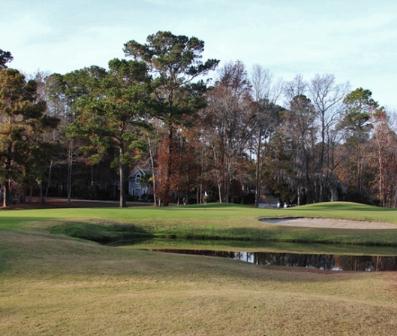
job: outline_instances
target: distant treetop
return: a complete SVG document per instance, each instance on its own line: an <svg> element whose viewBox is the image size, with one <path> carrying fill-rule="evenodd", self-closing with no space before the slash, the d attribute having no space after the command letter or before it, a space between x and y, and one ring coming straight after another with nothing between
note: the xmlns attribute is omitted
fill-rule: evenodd
<svg viewBox="0 0 397 336"><path fill-rule="evenodd" d="M12 61L13 59L12 55L9 51L5 51L1 49L0 50L0 69L3 69L7 67L6 64Z"/></svg>

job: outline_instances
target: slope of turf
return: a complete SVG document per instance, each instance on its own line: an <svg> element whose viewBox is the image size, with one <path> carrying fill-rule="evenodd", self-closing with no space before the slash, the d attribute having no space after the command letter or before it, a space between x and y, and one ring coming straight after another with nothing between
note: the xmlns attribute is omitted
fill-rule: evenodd
<svg viewBox="0 0 397 336"><path fill-rule="evenodd" d="M262 223L258 219L265 216L276 217L322 217L389 222L397 224L397 211L393 209L386 209L354 203L340 202L324 203L288 209L260 209L244 206L221 206L217 205L157 208L148 207L120 209L111 208L47 209L4 211L0 212L0 228L10 230L47 230L54 233L105 243L113 243L145 237L184 239L272 241L310 243L351 244L397 246L397 230L349 230L286 227L274 225L269 225Z"/></svg>
<svg viewBox="0 0 397 336"><path fill-rule="evenodd" d="M390 335L397 327L397 289L395 273L342 273L324 274L302 270L289 270L256 266L219 258L177 255L143 251L135 248L159 246L162 237L185 238L184 242L173 240L175 244L203 246L213 244L221 248L228 244L253 248L269 245L276 249L269 240L301 241L364 243L397 245L397 230L343 230L286 228L261 223L258 218L268 216L301 216L347 218L386 221L397 224L395 211L348 203L333 203L282 210L269 210L238 206L198 206L164 209L142 208L116 209L61 209L0 211L0 335L256 335ZM140 243L133 247L116 247L94 243L107 243L140 237ZM310 248L317 252L323 248L311 243ZM197 237L211 239L207 240L191 240ZM334 246L336 253L342 247ZM351 246L356 253L358 246ZM373 247L379 252L384 248Z"/></svg>
<svg viewBox="0 0 397 336"><path fill-rule="evenodd" d="M112 247L41 233L1 231L0 239L0 335L216 335L388 335L397 328L397 295L395 277L390 273L377 274L357 273L322 274L305 271L290 271L255 266L218 258L165 254Z"/></svg>

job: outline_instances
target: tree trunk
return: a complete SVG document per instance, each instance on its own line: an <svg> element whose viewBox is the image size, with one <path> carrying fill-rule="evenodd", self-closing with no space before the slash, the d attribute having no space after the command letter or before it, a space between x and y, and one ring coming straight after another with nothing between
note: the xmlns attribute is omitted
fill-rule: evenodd
<svg viewBox="0 0 397 336"><path fill-rule="evenodd" d="M72 139L69 143L68 150L68 164L67 183L67 197L68 203L71 203L72 185L72 178L73 158L73 141Z"/></svg>
<svg viewBox="0 0 397 336"><path fill-rule="evenodd" d="M125 194L125 168L123 162L124 151L122 147L123 146L120 146L119 151L120 156L119 157L119 207L123 209L126 205Z"/></svg>
<svg viewBox="0 0 397 336"><path fill-rule="evenodd" d="M8 147L8 156L6 161L5 170L5 179L3 187L3 206L4 208L8 206L8 198L10 193L11 187L10 182L10 178L9 178L11 170L12 164L12 160L10 159L12 154L12 147L10 144Z"/></svg>
<svg viewBox="0 0 397 336"><path fill-rule="evenodd" d="M204 203L203 202L203 180L204 162L204 150L202 147L201 152L200 169L200 180L198 192L197 202L200 204Z"/></svg>
<svg viewBox="0 0 397 336"><path fill-rule="evenodd" d="M7 187L6 182L5 182L2 187L2 194L3 202L2 207L5 208L7 207Z"/></svg>
<svg viewBox="0 0 397 336"><path fill-rule="evenodd" d="M331 198L330 201L333 202L338 200L338 195L336 187L333 185L332 185L330 190L331 194Z"/></svg>
<svg viewBox="0 0 397 336"><path fill-rule="evenodd" d="M45 195L45 199L49 198L48 197L49 189L51 184L52 176L52 172L53 162L51 159L49 167L49 172L46 188Z"/></svg>
<svg viewBox="0 0 397 336"><path fill-rule="evenodd" d="M168 149L167 166L165 183L164 192L164 198L163 202L164 206L168 206L170 202L170 188L172 171L172 165L173 145L173 125L169 122L168 129Z"/></svg>
<svg viewBox="0 0 397 336"><path fill-rule="evenodd" d="M232 173L231 168L232 170L232 164L231 160L233 160L229 157L228 156L227 161L226 177L225 184L225 195L224 199L225 203L230 203L231 200L230 191L232 177Z"/></svg>
<svg viewBox="0 0 397 336"><path fill-rule="evenodd" d="M300 206L301 204L301 189L299 186L297 189L297 206Z"/></svg>
<svg viewBox="0 0 397 336"><path fill-rule="evenodd" d="M156 181L154 163L153 153L152 151L150 138L148 136L148 145L150 162L152 177L153 198L153 202L154 206L157 206L156 187Z"/></svg>
<svg viewBox="0 0 397 336"><path fill-rule="evenodd" d="M378 175L379 173L378 182L378 198L382 205L382 207L385 207L385 203L384 190L383 186L384 184L384 175L382 150L382 146L379 138L376 138L377 142L378 151Z"/></svg>
<svg viewBox="0 0 397 336"><path fill-rule="evenodd" d="M30 183L29 190L29 203L32 203L33 199L33 187Z"/></svg>
<svg viewBox="0 0 397 336"><path fill-rule="evenodd" d="M93 188L94 186L94 166L91 165L90 168L90 187Z"/></svg>
<svg viewBox="0 0 397 336"><path fill-rule="evenodd" d="M322 173L324 163L325 149L325 127L325 113L323 110L321 113L321 138L320 157L319 168L320 173Z"/></svg>
<svg viewBox="0 0 397 336"><path fill-rule="evenodd" d="M218 169L216 174L217 180L218 194L219 202L221 205L223 201L222 196L222 191L221 174L220 169ZM216 165L217 162L217 157L215 148L214 146L212 147L213 151L214 161Z"/></svg>
<svg viewBox="0 0 397 336"><path fill-rule="evenodd" d="M262 137L262 132L260 129L258 137L258 142L256 154L256 173L255 171L256 177L256 185L255 202L255 206L258 207L260 201L261 193L260 177L261 173L260 171L261 165L260 160L261 162L261 157Z"/></svg>
<svg viewBox="0 0 397 336"><path fill-rule="evenodd" d="M40 203L43 204L45 203L44 195L43 190L43 181L42 179L39 183L40 200Z"/></svg>

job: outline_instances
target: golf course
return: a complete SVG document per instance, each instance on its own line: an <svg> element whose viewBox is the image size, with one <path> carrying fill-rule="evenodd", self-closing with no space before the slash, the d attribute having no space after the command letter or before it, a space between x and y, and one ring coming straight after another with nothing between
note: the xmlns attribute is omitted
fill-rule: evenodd
<svg viewBox="0 0 397 336"><path fill-rule="evenodd" d="M29 1L1 0L0 15L1 30L0 49L0 336L397 336L397 102L395 93L397 1L358 2L350 1L189 1L163 0Z"/></svg>
<svg viewBox="0 0 397 336"><path fill-rule="evenodd" d="M157 252L153 249L206 249L230 251L282 251L366 255L397 255L397 211L352 203L334 202L287 209L263 209L234 205L225 206L211 205L162 208L136 207L122 209L110 208L63 208L20 210L5 210L0 212L0 335L279 335L390 335L397 327L397 278L395 272L326 272L296 267L259 266L225 258ZM262 218L276 218L281 217L322 218L395 224L396 229L346 229L297 227L269 224Z"/></svg>

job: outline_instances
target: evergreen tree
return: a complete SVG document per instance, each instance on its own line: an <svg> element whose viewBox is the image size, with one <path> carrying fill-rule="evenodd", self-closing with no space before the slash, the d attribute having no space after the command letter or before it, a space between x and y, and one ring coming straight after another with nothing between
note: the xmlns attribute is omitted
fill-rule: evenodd
<svg viewBox="0 0 397 336"><path fill-rule="evenodd" d="M78 112L75 121L71 124L70 133L84 141L84 145L80 149L87 157L90 164L98 163L109 153L115 153L112 167L117 168L119 176L119 199L120 207L124 207L126 203L125 194L127 181L126 177L127 169L140 154L143 148L141 133L143 129L148 127L145 116L150 110L150 80L147 69L146 64L142 62L114 59L109 62L109 72L102 69L85 69L85 75L81 77L86 86L87 94L83 95L76 101Z"/></svg>
<svg viewBox="0 0 397 336"><path fill-rule="evenodd" d="M57 120L46 115L46 105L44 101L37 99L37 83L33 80L27 81L24 76L19 71L12 69L2 69L0 72L0 121L0 182L2 186L2 190L3 206L7 206L8 202L11 198L12 186L17 182L22 182L23 178L28 170L33 171L32 167L28 164L39 159L43 161L43 155L49 151L43 150L46 144L42 137L43 131L49 127L56 127Z"/></svg>
<svg viewBox="0 0 397 336"><path fill-rule="evenodd" d="M200 108L204 106L205 100L203 96L207 85L202 81L193 82L196 78L205 74L216 67L218 60L210 59L203 62L202 57L204 49L204 42L195 37L189 37L182 35L175 35L167 31L160 31L155 34L148 36L145 45L132 40L126 43L124 49L126 56L130 56L139 61L143 61L151 72L154 78L152 84L154 91L154 96L157 102L158 112L156 116L163 121L167 131L167 154L164 162L165 177L162 190L162 203L167 206L170 201L170 193L171 179L173 174L171 161L172 161L174 147L173 145L176 128L189 116L193 115Z"/></svg>

